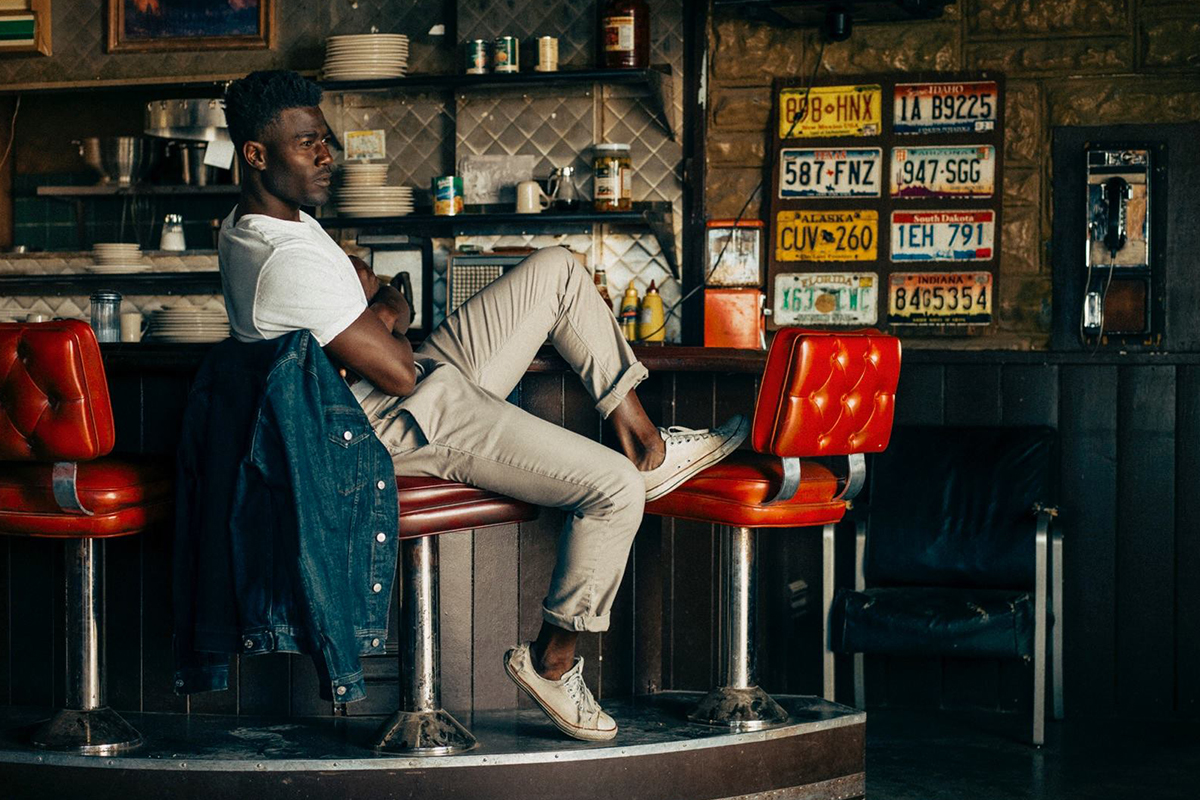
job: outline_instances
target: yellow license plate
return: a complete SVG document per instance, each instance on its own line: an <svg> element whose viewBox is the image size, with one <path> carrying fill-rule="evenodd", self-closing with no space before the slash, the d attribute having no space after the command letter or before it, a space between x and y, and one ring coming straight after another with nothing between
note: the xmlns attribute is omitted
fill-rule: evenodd
<svg viewBox="0 0 1200 800"><path fill-rule="evenodd" d="M781 90L779 96L779 138L786 139L837 136L877 136L881 131L881 86L872 84L814 87L806 95L804 89L794 87Z"/></svg>
<svg viewBox="0 0 1200 800"><path fill-rule="evenodd" d="M776 219L776 261L844 262L849 261L874 261L877 256L878 228L878 214L875 210L806 211L778 211Z"/></svg>
<svg viewBox="0 0 1200 800"><path fill-rule="evenodd" d="M931 325L986 325L991 323L993 288L990 272L956 272L952 273L892 273L889 283L888 322L892 324Z"/></svg>

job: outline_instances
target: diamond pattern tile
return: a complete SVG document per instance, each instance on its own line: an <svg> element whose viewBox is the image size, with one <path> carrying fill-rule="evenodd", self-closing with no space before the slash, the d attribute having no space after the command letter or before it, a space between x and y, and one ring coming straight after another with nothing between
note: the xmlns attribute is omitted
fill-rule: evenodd
<svg viewBox="0 0 1200 800"><path fill-rule="evenodd" d="M518 36L522 39L520 56L522 68L532 68L537 59L536 46L532 40L539 36L556 36L559 41L559 65L583 68L594 64L597 11L596 0L507 0L500 2L493 0L458 0L458 37L460 42L478 38L489 40L502 35Z"/></svg>
<svg viewBox="0 0 1200 800"><path fill-rule="evenodd" d="M537 57L529 42L537 35L557 35L561 65L575 67L593 66L598 0L464 0L421 3L414 0L289 0L277 2L278 44L274 51L225 51L214 69L212 52L109 56L103 52L103 0L78 0L54 3L54 58L25 57L0 60L0 83L84 80L151 75L182 75L282 67L314 69L321 65L325 35L378 31L407 33L411 41L410 67L414 71L457 71L460 41L514 34L523 38L522 64L530 69ZM581 197L591 197L591 144L600 141L628 141L632 146L635 200L661 200L674 203L677 244L680 236L682 188L679 144L670 141L655 121L648 97L632 87L599 86L581 90L531 89L484 93L462 93L452 99L445 95L351 94L327 96L323 108L334 130L381 128L387 131L391 183L415 185L419 202L426 202L430 178L453 172L461 156L469 154L528 154L537 156L536 177L545 177L553 167L575 165ZM592 235L460 237L459 244L546 246L563 242L588 256L589 268L606 268L614 296L633 280L643 294L651 279L657 282L669 307L680 292L654 237L646 231L597 225ZM683 0L651 0L652 63L671 65L676 77L675 106L682 104ZM74 316L87 316L85 298L0 298L0 310L25 301L53 304ZM440 320L438 292L444 293L444 264L453 241L438 240L434 255L435 322ZM63 254L58 259L41 259L40 272L79 270L79 255ZM180 298L128 298L127 302L149 310ZM668 339L678 340L678 319L668 321ZM429 29L444 22L449 36L430 36ZM0 273L13 270L18 260L0 261ZM219 298L187 298L190 302L219 303ZM190 268L184 263L164 268Z"/></svg>

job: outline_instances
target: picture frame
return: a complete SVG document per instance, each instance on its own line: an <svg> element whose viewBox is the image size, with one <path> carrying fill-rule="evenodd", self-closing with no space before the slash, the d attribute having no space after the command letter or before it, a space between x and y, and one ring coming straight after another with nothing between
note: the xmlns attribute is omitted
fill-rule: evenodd
<svg viewBox="0 0 1200 800"><path fill-rule="evenodd" d="M217 49L269 49L275 47L275 0L107 0L107 53L163 52Z"/></svg>
<svg viewBox="0 0 1200 800"><path fill-rule="evenodd" d="M0 4L0 53L52 55L51 18L51 0L19 0Z"/></svg>

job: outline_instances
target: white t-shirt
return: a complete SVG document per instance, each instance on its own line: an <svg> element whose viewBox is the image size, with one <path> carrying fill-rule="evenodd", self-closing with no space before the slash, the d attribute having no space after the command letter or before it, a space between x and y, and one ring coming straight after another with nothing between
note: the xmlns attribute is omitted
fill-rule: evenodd
<svg viewBox="0 0 1200 800"><path fill-rule="evenodd" d="M322 348L342 332L366 310L368 302L350 258L311 216L301 211L299 221L290 221L259 214L245 214L234 224L235 208L221 224L218 246L219 263L226 306L234 339L247 342L273 339L298 329L310 330ZM352 391L360 401L373 386L363 379L355 384Z"/></svg>

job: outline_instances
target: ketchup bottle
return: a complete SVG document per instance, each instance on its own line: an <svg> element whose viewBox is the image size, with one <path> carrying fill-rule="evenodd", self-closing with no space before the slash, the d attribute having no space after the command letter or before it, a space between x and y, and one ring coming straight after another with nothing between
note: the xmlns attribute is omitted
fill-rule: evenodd
<svg viewBox="0 0 1200 800"><path fill-rule="evenodd" d="M602 14L599 41L599 63L602 67L612 69L646 69L649 65L649 9L646 0L606 0Z"/></svg>

